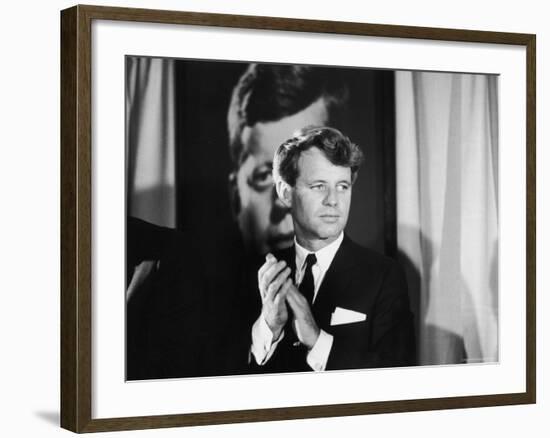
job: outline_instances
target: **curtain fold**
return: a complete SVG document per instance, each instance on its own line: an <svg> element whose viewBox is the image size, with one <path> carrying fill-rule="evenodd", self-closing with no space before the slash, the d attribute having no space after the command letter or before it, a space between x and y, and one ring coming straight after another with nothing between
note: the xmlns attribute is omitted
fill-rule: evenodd
<svg viewBox="0 0 550 438"><path fill-rule="evenodd" d="M126 175L127 199L127 214L158 225L175 228L176 224L175 151L176 146L175 133L175 96L174 83L175 67L174 60L137 57L126 57L126 143L127 171Z"/></svg>
<svg viewBox="0 0 550 438"><path fill-rule="evenodd" d="M435 364L498 361L498 174L498 114L497 81L496 76L416 72L396 72L396 160L398 243L401 259L406 267L412 298L418 321L419 358L421 364Z"/></svg>

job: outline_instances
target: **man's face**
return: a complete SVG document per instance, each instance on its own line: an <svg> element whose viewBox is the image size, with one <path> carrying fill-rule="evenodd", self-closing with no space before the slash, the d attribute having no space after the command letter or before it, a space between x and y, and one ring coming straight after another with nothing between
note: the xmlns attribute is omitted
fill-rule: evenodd
<svg viewBox="0 0 550 438"><path fill-rule="evenodd" d="M346 226L351 200L352 185L350 168L335 165L331 163L320 149L314 147L302 153L298 161L298 176L294 188L286 185L286 189L282 191L284 201L291 209L296 235L299 243L310 250L317 250L327 245L336 239Z"/></svg>
<svg viewBox="0 0 550 438"><path fill-rule="evenodd" d="M292 245L294 236L292 219L288 207L278 199L274 187L272 176L272 163L275 152L279 145L293 134L296 130L309 125L324 125L327 120L327 113L324 101L321 98L300 112L274 122L258 123L243 130L241 138L242 143L248 155L241 165L236 175L233 191L233 196L238 196L236 215L245 245L251 250L259 254L263 254Z"/></svg>

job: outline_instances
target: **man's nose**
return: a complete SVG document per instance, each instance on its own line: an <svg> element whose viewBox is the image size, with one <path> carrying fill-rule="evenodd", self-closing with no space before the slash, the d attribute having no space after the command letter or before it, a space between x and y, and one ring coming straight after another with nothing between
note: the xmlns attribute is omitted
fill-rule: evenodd
<svg viewBox="0 0 550 438"><path fill-rule="evenodd" d="M275 186L272 190L272 208L270 214L270 219L271 223L277 223L281 222L284 218L290 211L288 207L281 201L276 192Z"/></svg>
<svg viewBox="0 0 550 438"><path fill-rule="evenodd" d="M325 205L332 206L336 206L338 202L337 194L335 188L330 188L330 186L327 190L325 198L323 200Z"/></svg>

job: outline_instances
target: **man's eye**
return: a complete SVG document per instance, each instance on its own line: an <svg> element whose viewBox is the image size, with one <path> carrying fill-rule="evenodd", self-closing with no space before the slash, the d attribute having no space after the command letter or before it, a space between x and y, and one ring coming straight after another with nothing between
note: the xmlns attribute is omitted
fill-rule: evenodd
<svg viewBox="0 0 550 438"><path fill-rule="evenodd" d="M311 188L314 190L322 190L326 187L325 186L324 184L316 184L311 186Z"/></svg>
<svg viewBox="0 0 550 438"><path fill-rule="evenodd" d="M248 179L248 184L252 187L257 190L264 190L272 187L273 185L272 171L271 168L265 167L255 170L253 173Z"/></svg>
<svg viewBox="0 0 550 438"><path fill-rule="evenodd" d="M347 184L341 184L337 186L338 190L342 191L346 191L348 190L350 186Z"/></svg>

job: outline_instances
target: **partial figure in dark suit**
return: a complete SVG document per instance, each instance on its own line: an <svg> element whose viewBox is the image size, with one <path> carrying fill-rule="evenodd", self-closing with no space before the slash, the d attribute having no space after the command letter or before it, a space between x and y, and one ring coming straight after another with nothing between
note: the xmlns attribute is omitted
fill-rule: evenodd
<svg viewBox="0 0 550 438"><path fill-rule="evenodd" d="M278 198L291 212L295 234L294 245L287 249L268 254L257 275L259 295L257 318L252 326L250 356L251 368L257 372L286 372L415 365L415 345L413 321L404 274L395 261L359 246L344 235L350 206L352 187L363 157L360 149L338 130L326 127L310 127L303 129L294 137L285 142L277 149L273 163L273 172Z"/></svg>

